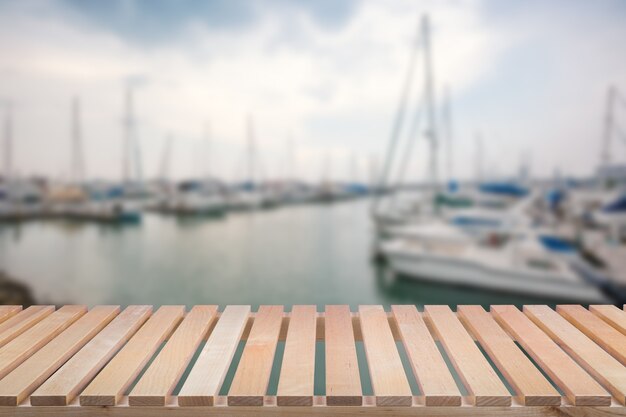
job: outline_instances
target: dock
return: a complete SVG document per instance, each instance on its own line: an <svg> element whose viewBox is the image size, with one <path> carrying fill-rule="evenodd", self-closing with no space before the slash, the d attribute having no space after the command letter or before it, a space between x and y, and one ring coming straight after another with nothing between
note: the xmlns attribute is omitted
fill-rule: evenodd
<svg viewBox="0 0 626 417"><path fill-rule="evenodd" d="M353 311L346 305L325 306L320 312L316 306L260 306L256 312L249 306L161 306L134 305L129 307L68 305L57 308L53 306L0 306L0 417L7 416L264 416L561 416L626 416L626 307L561 305L554 309L546 305L510 306L430 306L396 305L387 310L381 305L364 305Z"/></svg>

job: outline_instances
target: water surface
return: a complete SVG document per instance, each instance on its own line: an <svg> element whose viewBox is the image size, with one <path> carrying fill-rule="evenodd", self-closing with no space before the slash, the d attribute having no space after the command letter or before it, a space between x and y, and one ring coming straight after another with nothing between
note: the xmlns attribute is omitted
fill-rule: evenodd
<svg viewBox="0 0 626 417"><path fill-rule="evenodd" d="M257 212L232 213L222 219L202 218L179 218L146 213L140 225L120 227L59 221L38 221L0 226L0 268L30 285L38 302L101 304L186 304L250 304L254 306L261 304L349 304L354 308L359 304L464 304L523 303L547 301L452 287L394 278L386 269L371 261L373 229L369 216L367 199L327 205L292 206Z"/></svg>

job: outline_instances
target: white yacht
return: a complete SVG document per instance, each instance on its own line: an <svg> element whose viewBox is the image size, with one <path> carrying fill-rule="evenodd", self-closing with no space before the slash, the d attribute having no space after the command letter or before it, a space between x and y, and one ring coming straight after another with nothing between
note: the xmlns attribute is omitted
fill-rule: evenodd
<svg viewBox="0 0 626 417"><path fill-rule="evenodd" d="M471 239L462 239L452 234L430 239L395 239L382 243L381 249L393 272L410 278L471 287L557 299L590 303L595 302L606 302L608 298L596 287L588 283L574 271L566 257L556 255L549 250L537 239L518 237L507 238L502 236L493 235L489 240L477 242Z"/></svg>

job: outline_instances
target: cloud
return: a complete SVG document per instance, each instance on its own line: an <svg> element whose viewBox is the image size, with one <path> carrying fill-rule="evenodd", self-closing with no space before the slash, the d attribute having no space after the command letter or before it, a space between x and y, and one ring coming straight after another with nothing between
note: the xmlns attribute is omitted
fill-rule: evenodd
<svg viewBox="0 0 626 417"><path fill-rule="evenodd" d="M259 149L269 176L281 175L289 131L295 136L300 174L311 179L320 179L324 154L333 154L333 175L341 179L350 176L350 159L354 152L361 159L384 152L409 53L421 12L429 11L433 25L435 77L439 99L444 84L450 84L454 99L456 172L469 177L473 171L473 136L477 128L483 130L488 158L498 158L502 172L514 172L521 149L534 149L536 169L547 174L561 160L558 148L572 141L586 150L568 155L568 163L579 172L591 169L590 149L597 145L589 139L598 115L603 87L610 78L623 83L624 60L618 53L625 37L618 11L609 17L605 9L587 13L579 1L566 8L534 2L512 14L508 8L481 1L434 1L417 4L411 1L215 1L211 2L123 1L102 2L61 0L53 2L0 3L0 73L4 75L0 96L13 97L16 104L16 164L23 171L59 175L69 172L69 133L70 97L77 93L83 98L84 134L88 175L117 178L121 175L121 127L124 87L130 76L144 81L136 88L136 110L146 176L156 175L167 133L175 135L171 171L177 178L195 173L205 121L212 123L212 171L231 179L240 175L245 139L245 116L253 113ZM425 178L426 148L420 143L413 168L414 178ZM418 70L413 98L420 95L421 74ZM588 26L584 34L577 30L582 23Z"/></svg>

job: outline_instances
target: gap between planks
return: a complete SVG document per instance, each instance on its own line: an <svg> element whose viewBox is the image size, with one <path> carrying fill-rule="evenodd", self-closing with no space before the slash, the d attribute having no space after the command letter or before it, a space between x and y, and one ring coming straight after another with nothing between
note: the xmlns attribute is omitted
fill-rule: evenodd
<svg viewBox="0 0 626 417"><path fill-rule="evenodd" d="M318 311L316 321L316 341L324 341L325 325L325 317L323 312ZM394 340L399 343L402 340L395 317L391 311L385 311L386 316L390 326ZM362 342L363 338L361 329L361 325L358 312L351 312L352 324L355 341ZM278 340L283 342L286 340L287 332L291 316L291 311L283 313L281 329ZM240 340L247 340L252 326L257 314L256 312L251 312ZM439 341L438 336L433 331L432 324L427 316L422 312L418 311L419 316L424 320L435 341ZM217 312L217 319L221 318L222 312ZM512 340L516 341L514 335L509 334ZM473 334L470 334L473 340L477 341ZM455 316L458 313L454 312Z"/></svg>

